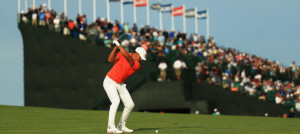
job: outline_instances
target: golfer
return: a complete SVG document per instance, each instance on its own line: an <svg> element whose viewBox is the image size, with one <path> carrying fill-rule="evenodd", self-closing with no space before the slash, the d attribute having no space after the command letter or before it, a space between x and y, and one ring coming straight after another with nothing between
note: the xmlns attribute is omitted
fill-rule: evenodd
<svg viewBox="0 0 300 134"><path fill-rule="evenodd" d="M134 132L133 130L126 127L126 122L134 106L133 100L132 99L128 91L124 82L127 78L140 68L140 64L139 61L144 60L146 60L145 55L146 57L146 52L144 48L140 47L136 48L135 53L130 53L125 50L116 39L112 42L115 46L110 54L108 58L108 62L115 62L113 67L112 68L107 74L104 80L103 85L104 88L112 104L110 105L109 115L107 133L130 133ZM117 128L115 126L115 116L120 102L120 98L121 99L125 106ZM121 52L116 53L118 48Z"/></svg>

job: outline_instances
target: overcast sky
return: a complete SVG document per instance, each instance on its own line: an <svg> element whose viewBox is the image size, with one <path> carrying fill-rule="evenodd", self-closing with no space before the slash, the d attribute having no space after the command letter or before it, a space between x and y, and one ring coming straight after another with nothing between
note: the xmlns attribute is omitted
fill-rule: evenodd
<svg viewBox="0 0 300 134"><path fill-rule="evenodd" d="M300 14L300 0L185 0L162 0L162 4L166 4L172 2L175 7L185 5L186 9L197 7L198 10L209 9L210 13L210 35L214 37L219 46L235 48L241 51L277 61L285 65L289 65L293 61L300 64L300 44ZM1 19L0 24L0 42L0 104L9 105L15 105L24 106L24 93L23 46L22 37L17 27L17 0L0 0L0 15ZM75 19L78 12L78 0L68 0L67 13L69 18ZM139 27L147 24L146 11L146 7L139 7L137 10L137 23ZM92 21L92 0L82 0L82 12L88 16L88 22ZM112 2L110 8L111 16L111 20L120 20L120 4L117 2ZM132 25L133 19L133 9L131 5L124 5L124 20ZM106 17L106 0L97 0L97 16L101 17ZM150 10L150 25L159 28L159 16L157 10ZM63 0L51 0L51 7L61 13L63 10ZM163 23L164 29L171 29L171 16L166 12L163 16ZM206 24L205 20L198 20L198 30L201 35L206 35ZM183 31L182 17L179 16L175 18L175 29L178 31ZM195 29L194 19L187 19L187 33L193 33ZM36 5L40 5L47 2L47 0L36 0ZM24 0L21 0L21 10L24 10ZM158 2L158 0L150 0L150 4ZM32 4L32 0L28 0L28 6Z"/></svg>

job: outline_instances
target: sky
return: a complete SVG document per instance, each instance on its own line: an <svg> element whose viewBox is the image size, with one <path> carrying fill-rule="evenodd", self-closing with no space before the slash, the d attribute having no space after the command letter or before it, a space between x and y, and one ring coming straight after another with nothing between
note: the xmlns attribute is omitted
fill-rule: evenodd
<svg viewBox="0 0 300 134"><path fill-rule="evenodd" d="M234 48L240 51L256 55L268 59L277 61L286 66L290 65L294 60L298 65L300 62L300 32L300 0L184 0L161 0L163 4L171 3L176 7L183 5L188 9L196 7L199 10L209 9L210 17L210 35L215 38L217 45L229 48ZM23 43L21 34L17 26L17 13L18 11L17 0L0 0L0 30L0 88L0 105L9 105L24 106L24 70ZM67 5L67 12L68 18L75 19L78 12L78 0L68 0ZM92 0L82 0L82 13L87 15L89 24L93 19ZM120 20L120 2L110 2L110 16L111 20ZM147 24L146 11L146 7L139 7L137 10L137 25L140 27ZM106 0L96 0L96 16L101 18L106 17ZM132 25L133 19L133 10L132 5L124 5L124 21ZM157 10L150 9L150 25L159 28L159 15ZM51 7L59 13L63 12L64 5L63 0L51 0ZM171 19L170 14L166 13L163 16L163 29L171 30ZM206 35L206 20L198 20L198 30L200 35ZM194 19L187 19L186 22L188 34L195 32L195 23ZM175 27L176 31L183 31L183 24L182 17L175 17ZM36 0L36 5L40 5L47 2L47 0ZM21 0L21 10L25 10L24 1L26 0ZM151 4L159 2L159 0L149 0ZM28 0L28 6L32 5L32 0Z"/></svg>

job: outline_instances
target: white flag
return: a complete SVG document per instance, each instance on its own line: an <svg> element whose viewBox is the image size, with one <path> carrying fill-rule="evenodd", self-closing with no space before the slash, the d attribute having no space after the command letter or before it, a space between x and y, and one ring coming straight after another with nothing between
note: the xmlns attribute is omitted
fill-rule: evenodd
<svg viewBox="0 0 300 134"><path fill-rule="evenodd" d="M185 11L185 16L189 18L191 17L195 17L195 8L193 9L189 9Z"/></svg>
<svg viewBox="0 0 300 134"><path fill-rule="evenodd" d="M158 10L160 9L161 4L159 3L155 3L151 5L151 9Z"/></svg>

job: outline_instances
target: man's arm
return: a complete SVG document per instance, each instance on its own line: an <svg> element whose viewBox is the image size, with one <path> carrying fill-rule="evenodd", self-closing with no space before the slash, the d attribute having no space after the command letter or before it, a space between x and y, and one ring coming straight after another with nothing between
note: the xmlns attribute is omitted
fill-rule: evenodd
<svg viewBox="0 0 300 134"><path fill-rule="evenodd" d="M116 56L117 46L115 46L110 54L108 58L108 62L114 62L118 60L119 58L120 57Z"/></svg>
<svg viewBox="0 0 300 134"><path fill-rule="evenodd" d="M124 58L126 59L131 67L133 67L134 63L134 60L133 59L130 55L120 44L116 39L115 41L112 42L119 48L119 49Z"/></svg>

